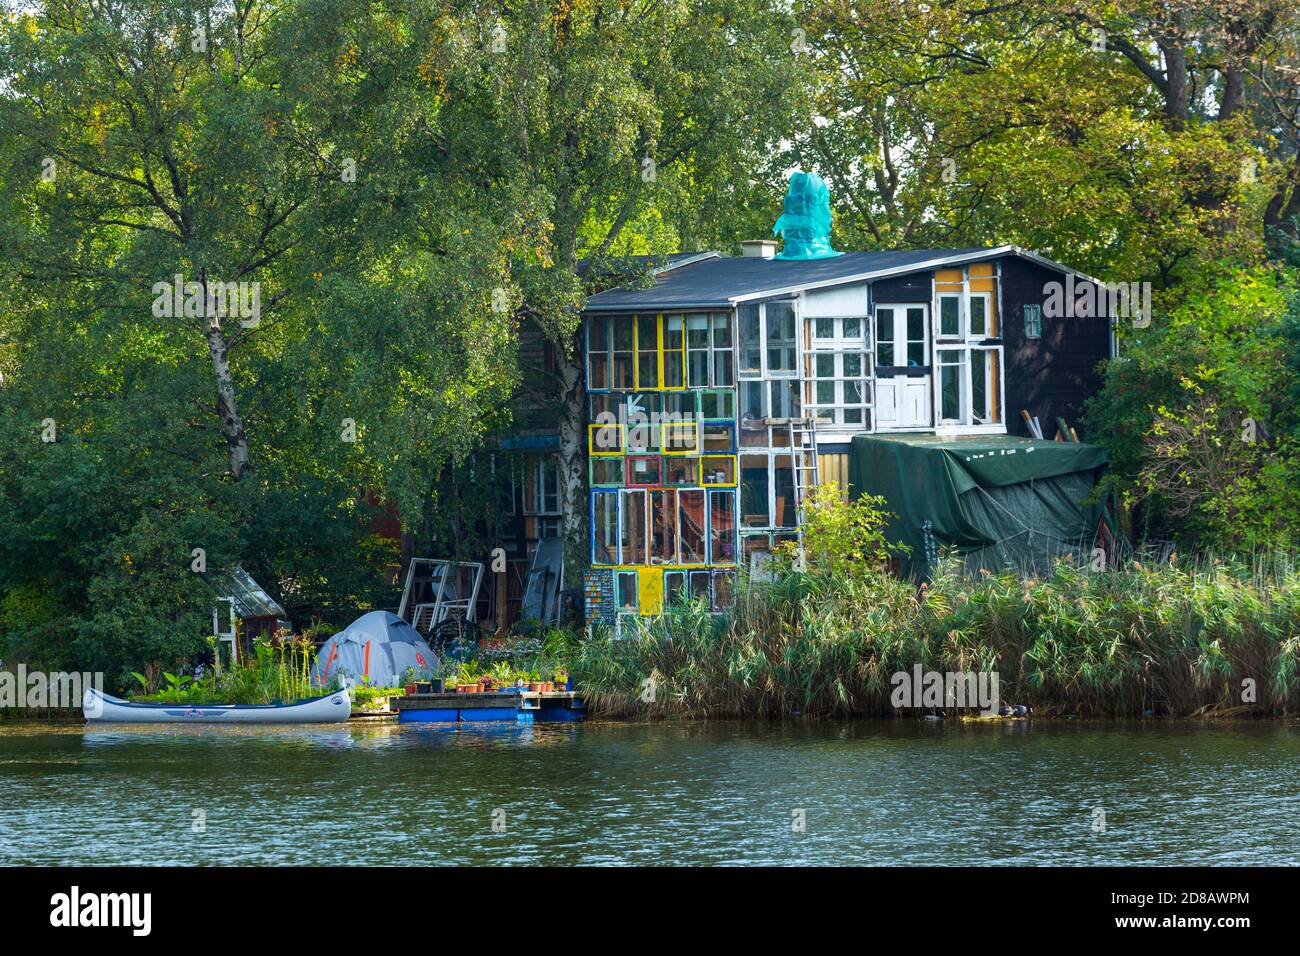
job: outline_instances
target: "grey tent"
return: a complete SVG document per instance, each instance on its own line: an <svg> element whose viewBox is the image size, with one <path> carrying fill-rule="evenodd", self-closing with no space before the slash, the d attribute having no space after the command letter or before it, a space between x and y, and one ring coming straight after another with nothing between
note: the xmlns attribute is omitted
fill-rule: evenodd
<svg viewBox="0 0 1300 956"><path fill-rule="evenodd" d="M407 669L412 667L418 675L426 678L432 675L439 661L426 642L411 625L389 611L372 611L360 617L345 629L327 640L319 650L312 672L312 682L323 686L339 675L346 675L350 683L368 682L372 686L389 687L401 685Z"/></svg>

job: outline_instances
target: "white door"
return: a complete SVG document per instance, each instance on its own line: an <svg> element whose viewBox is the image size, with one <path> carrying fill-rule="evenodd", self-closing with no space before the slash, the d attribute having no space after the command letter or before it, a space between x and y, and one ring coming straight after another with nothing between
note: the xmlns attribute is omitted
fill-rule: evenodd
<svg viewBox="0 0 1300 956"><path fill-rule="evenodd" d="M927 304L902 304L876 305L875 318L877 427L881 429L914 429L931 427L931 392L932 370L929 363L929 325Z"/></svg>

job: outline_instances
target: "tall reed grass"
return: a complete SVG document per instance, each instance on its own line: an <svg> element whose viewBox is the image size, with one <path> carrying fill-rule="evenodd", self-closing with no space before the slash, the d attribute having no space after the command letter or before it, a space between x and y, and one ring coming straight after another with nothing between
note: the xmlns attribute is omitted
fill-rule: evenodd
<svg viewBox="0 0 1300 956"><path fill-rule="evenodd" d="M785 570L775 581L741 583L733 612L715 616L696 603L641 622L632 637L600 632L570 649L570 673L595 714L665 716L893 715L890 676L918 665L935 671L998 671L1001 700L1033 706L1037 712L1101 716L1232 714L1294 714L1300 711L1300 568L1287 557L1245 563L1216 561L1150 566L1134 561L1120 569L1096 573L1062 560L1045 580L1024 579L1010 572L965 578L947 561L928 584L920 588L885 571L868 568L851 575ZM1254 701L1242 683L1254 681Z"/></svg>

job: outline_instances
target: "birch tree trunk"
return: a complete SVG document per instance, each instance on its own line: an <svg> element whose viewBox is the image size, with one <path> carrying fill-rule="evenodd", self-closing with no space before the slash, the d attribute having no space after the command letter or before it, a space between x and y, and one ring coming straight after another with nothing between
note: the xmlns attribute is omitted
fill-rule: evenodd
<svg viewBox="0 0 1300 956"><path fill-rule="evenodd" d="M565 545L566 585L577 585L577 576L587 565L586 519L588 511L585 492L586 480L585 428L585 391L581 366L582 351L575 345L572 355L561 357L558 371L562 381L559 451L563 500L563 533Z"/></svg>
<svg viewBox="0 0 1300 956"><path fill-rule="evenodd" d="M239 412L228 356L228 340L222 325L222 318L211 306L211 301L207 294L207 270L199 270L201 287L204 291L205 332L215 380L216 410L228 449L230 474L235 481L241 480L251 469L248 442L242 418Z"/></svg>

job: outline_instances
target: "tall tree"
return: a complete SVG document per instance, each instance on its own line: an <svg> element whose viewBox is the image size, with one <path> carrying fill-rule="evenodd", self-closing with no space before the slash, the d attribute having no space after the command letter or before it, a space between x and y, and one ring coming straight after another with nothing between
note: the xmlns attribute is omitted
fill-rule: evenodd
<svg viewBox="0 0 1300 956"><path fill-rule="evenodd" d="M571 560L584 553L585 397L576 319L583 297L601 280L600 262L625 251L664 253L717 237L706 212L737 205L770 175L775 145L797 125L804 86L796 60L796 24L777 0L666 0L652 3L627 0L514 0L503 5L498 20L473 3L452 3L430 37L431 70L438 84L450 166L462 177L491 191L515 182L518 194L534 198L547 226L544 247L517 250L512 271L521 313L540 325L559 356L549 381L559 417L566 539ZM641 249L633 240L653 236Z"/></svg>

